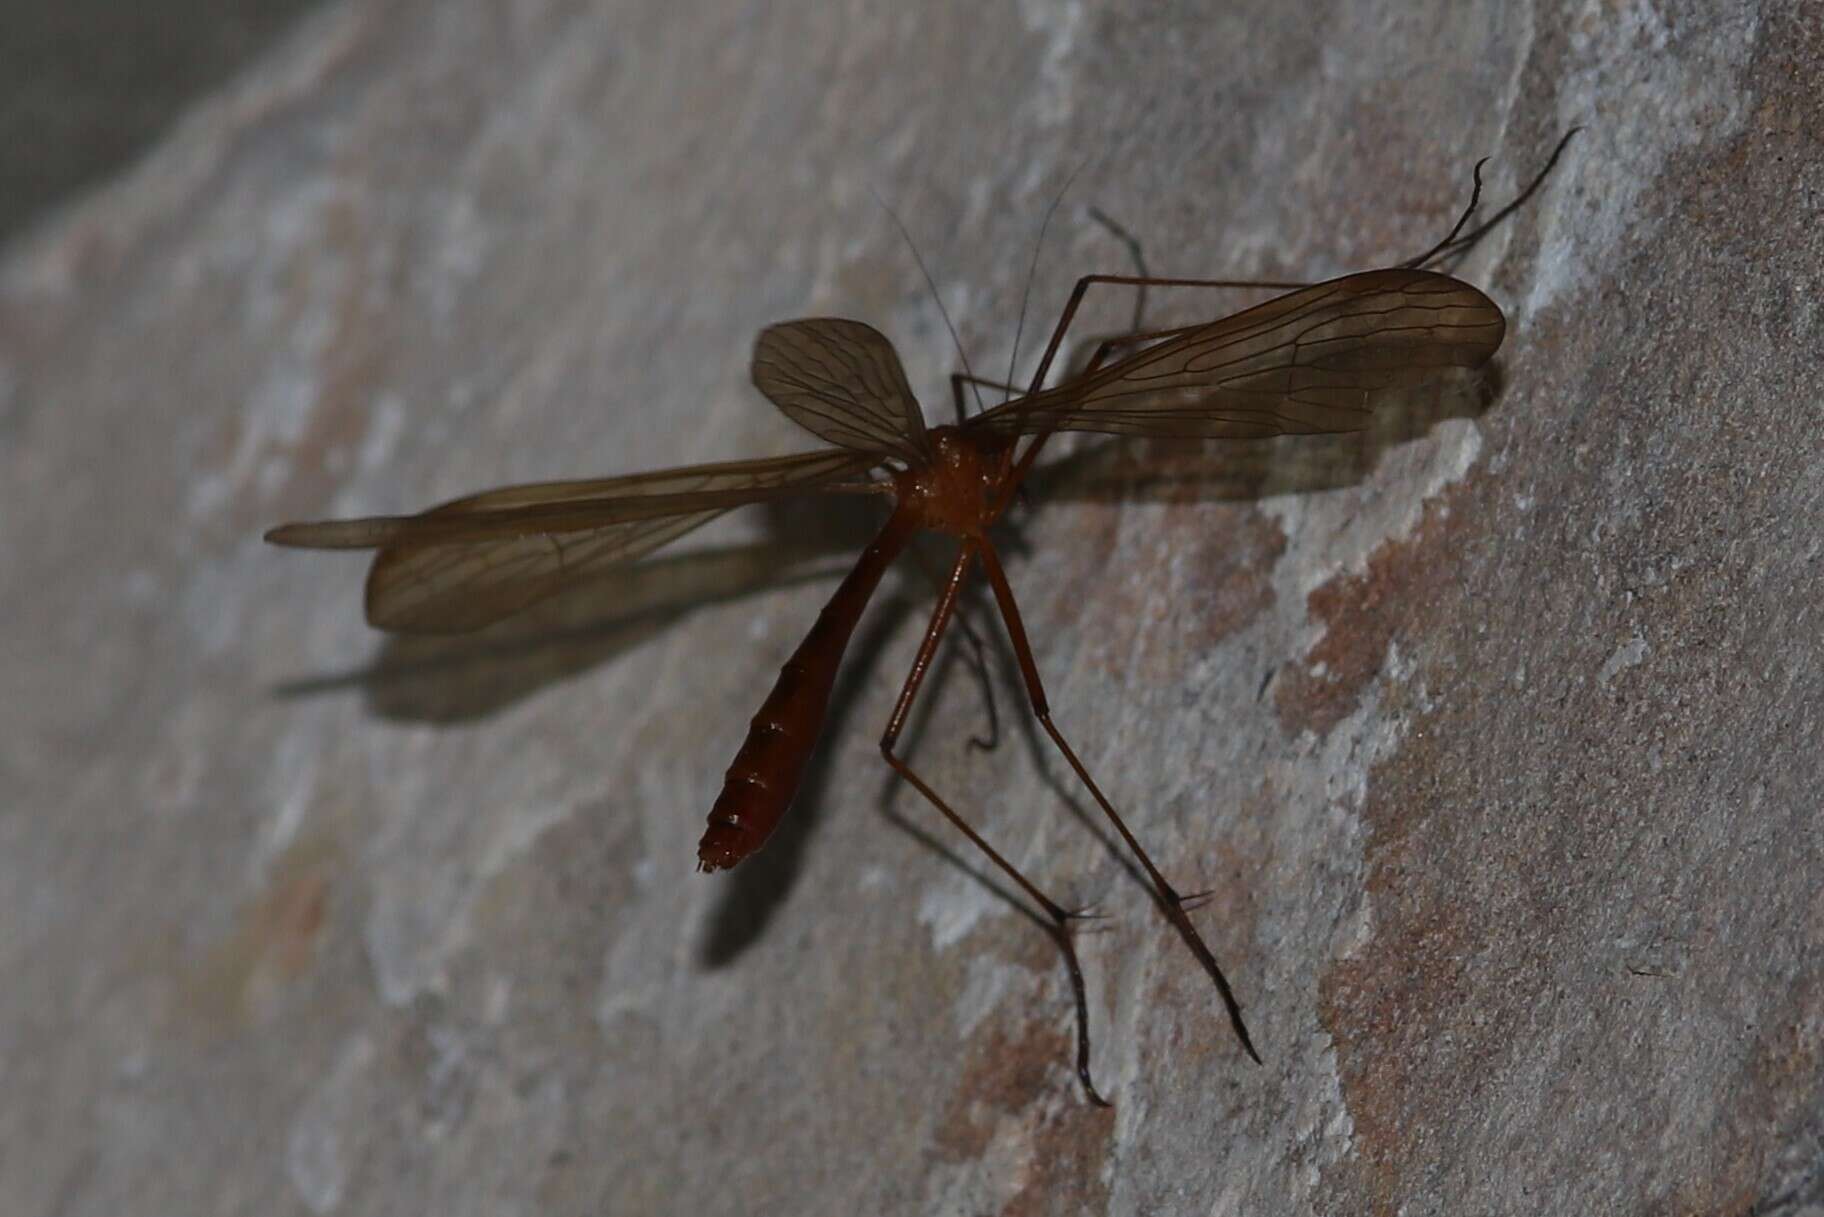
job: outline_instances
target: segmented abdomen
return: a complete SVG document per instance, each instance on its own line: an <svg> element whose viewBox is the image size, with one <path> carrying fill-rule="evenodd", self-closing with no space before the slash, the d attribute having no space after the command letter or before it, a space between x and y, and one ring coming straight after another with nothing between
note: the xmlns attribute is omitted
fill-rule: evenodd
<svg viewBox="0 0 1824 1217"><path fill-rule="evenodd" d="M730 867L761 847L779 823L796 794L820 733L842 655L866 604L885 571L914 530L910 520L895 512L833 595L809 633L784 666L773 689L752 720L747 737L726 772L723 789L709 813L708 826L698 846L699 869L708 872Z"/></svg>

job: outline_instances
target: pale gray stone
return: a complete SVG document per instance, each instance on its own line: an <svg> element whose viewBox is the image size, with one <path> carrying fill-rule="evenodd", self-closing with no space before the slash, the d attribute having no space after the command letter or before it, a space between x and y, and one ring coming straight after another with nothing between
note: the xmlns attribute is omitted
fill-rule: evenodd
<svg viewBox="0 0 1824 1217"><path fill-rule="evenodd" d="M408 1L329 6L186 118L143 162L9 246L0 267L0 1160L5 1213L1807 1213L1818 1208L1824 1006L1818 583L1824 519L1819 357L1820 23L1803 4L687 4ZM979 373L1006 367L1039 220L1069 181L1032 285L1025 368L1078 274L1129 269L1090 204L1138 234L1155 273L1305 279L1398 262L1447 229L1484 154L1490 200L1511 198L1571 124L1586 126L1542 191L1460 266L1510 317L1490 406L1369 445L1281 445L1263 482L1036 483L1008 560L1057 719L1169 876L1215 895L1197 916L1244 1002L1266 1065L1243 1057L1211 990L1025 715L1015 670L997 665L1002 747L971 751L984 711L967 667L946 658L908 737L916 764L1049 892L1109 914L1082 940L1102 1113L1075 1087L1069 988L1044 936L970 872L981 866L875 753L931 595L910 564L861 627L808 788L768 851L724 876L693 875L695 838L749 717L874 519L866 502L749 513L692 538L676 561L468 641L388 642L361 624L359 559L272 550L258 536L280 520L413 509L493 484L644 469L811 446L746 385L754 333L788 316L857 316L893 339L933 420L948 413L949 336L879 196L903 215ZM1153 325L1216 315L1247 297L1154 292ZM1080 332L1118 329L1132 301L1108 291Z"/></svg>

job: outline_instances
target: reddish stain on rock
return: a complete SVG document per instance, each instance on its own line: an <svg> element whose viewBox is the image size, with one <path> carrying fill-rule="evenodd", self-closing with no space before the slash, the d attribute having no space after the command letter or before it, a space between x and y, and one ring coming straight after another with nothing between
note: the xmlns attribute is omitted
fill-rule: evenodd
<svg viewBox="0 0 1824 1217"><path fill-rule="evenodd" d="M1414 796L1441 762L1424 730L1414 728L1396 754L1375 767L1364 817L1369 827L1366 895L1376 914L1376 938L1369 948L1335 965L1320 981L1321 1019L1335 1037L1344 1091L1355 1131L1354 1154L1341 1171L1353 1181L1347 1191L1378 1214L1397 1211L1405 1171L1423 1158L1424 1122L1411 1119L1414 1095L1458 1094L1489 1054L1498 1052L1505 1030L1472 1015L1476 983L1466 975L1488 938L1476 902L1432 890L1434 840L1427 839L1436 800ZM1361 572L1340 575L1310 592L1307 610L1325 629L1320 641L1275 685L1274 708L1288 731L1325 734L1358 708L1397 641L1429 639L1464 624L1451 616L1462 586L1461 559L1477 525L1475 483L1460 483L1427 504L1414 532L1379 545ZM1390 710L1410 710L1404 686L1385 691ZM1433 1112L1434 1120L1473 1119L1473 1105L1459 1113Z"/></svg>
<svg viewBox="0 0 1824 1217"><path fill-rule="evenodd" d="M1155 517L1156 527L1134 531L1101 562L1077 573L1079 592L1072 598L1082 614L1071 627L1089 641L1101 670L1123 680L1168 686L1180 680L1180 670L1188 658L1204 652L1247 627L1273 604L1272 569L1285 548L1286 538L1276 521L1252 508L1203 503L1171 509Z"/></svg>
<svg viewBox="0 0 1824 1217"><path fill-rule="evenodd" d="M328 917L331 878L337 855L332 844L314 839L292 846L274 863L272 881L258 900L244 911L238 931L214 949L192 974L189 992L195 1009L209 1022L227 1024L259 1023L276 1010L283 991L306 974L316 960L319 941Z"/></svg>
<svg viewBox="0 0 1824 1217"><path fill-rule="evenodd" d="M1223 512L1205 532L1185 578L1184 617L1196 627L1192 645L1199 649L1211 647L1244 629L1273 605L1272 571L1286 547L1286 535L1277 521L1257 510Z"/></svg>
<svg viewBox="0 0 1824 1217"><path fill-rule="evenodd" d="M998 1212L1004 1217L1024 1217L1055 1212L1100 1212L1107 1204L1107 1188L1101 1177L1114 1129L1112 1109L1094 1107L1084 1098L1074 1072L1075 1024L1060 976L1033 995L1034 1007L1056 1017L1028 1018L992 1016L961 1045L960 1073L946 1108L935 1125L934 1159L948 1163L978 1162L998 1139L1010 1135L1020 1145L1026 1165L1017 1189ZM1033 976L1052 976L1059 963L1056 948L1043 934L1021 934L1003 946L1005 963Z"/></svg>
<svg viewBox="0 0 1824 1217"><path fill-rule="evenodd" d="M1408 721L1400 747L1373 766L1361 815L1366 832L1364 899L1372 910L1373 939L1321 976L1318 1018L1331 1035L1353 1132L1349 1155L1326 1175L1322 1212L1389 1214L1418 1209L1495 1138L1518 1135L1494 1120L1546 1137L1556 1110L1580 1140L1524 1147L1549 1162L1614 1160L1649 1145L1684 1147L1651 1173L1678 1181L1645 1198L1640 1212L1736 1214L1754 1211L1766 1193L1768 1130L1798 1127L1824 1090L1816 1077L1824 1046L1816 987L1795 989L1739 1029L1747 1044L1720 1039L1703 1050L1745 1055L1738 1073L1710 1098L1715 1115L1644 1101L1629 1083L1663 1068L1690 1045L1658 1044L1651 1031L1665 1004L1710 1005L1734 1017L1742 986L1700 971L1631 972L1611 928L1693 907L1688 896L1665 901L1651 874L1686 880L1706 859L1652 824L1666 784L1629 740L1622 696L1590 677L1614 644L1561 641L1522 607L1478 605L1478 564L1495 548L1483 486L1472 479L1430 503L1413 535L1381 545L1361 573L1338 577L1312 593L1308 606L1327 632L1276 692L1276 707L1288 728L1326 732L1361 703L1393 644L1415 659L1419 675L1381 686L1383 709ZM1568 675L1517 687L1501 679L1517 660L1562 646L1553 656ZM1431 697L1421 709L1411 690L1422 685ZM1514 1095L1535 1086L1513 1115Z"/></svg>
<svg viewBox="0 0 1824 1217"><path fill-rule="evenodd" d="M1387 540L1372 554L1363 573L1340 575L1310 591L1307 612L1326 627L1323 636L1298 664L1275 682L1274 706L1288 732L1310 730L1323 736L1358 707L1363 693L1383 668L1390 643L1401 633L1421 634L1436 624L1429 609L1438 603L1441 590L1458 582L1448 553L1472 538L1463 511L1453 509L1465 495L1461 483L1428 503L1418 526L1409 537Z"/></svg>
<svg viewBox="0 0 1824 1217"><path fill-rule="evenodd" d="M983 1030L971 1039L962 1076L948 1108L936 1125L936 1157L949 1163L979 1160L1008 1120L1024 1122L1023 1136L1030 1148L1030 1165L1018 1190L999 1211L1002 1217L1030 1217L1053 1212L1102 1211L1108 1199L1101 1168L1113 1134L1113 1111L1088 1104L1070 1073L1069 1095L1059 1094L1061 1066L1075 1059L1074 1033L1049 1023L1030 1023L1016 1030L1003 1026Z"/></svg>

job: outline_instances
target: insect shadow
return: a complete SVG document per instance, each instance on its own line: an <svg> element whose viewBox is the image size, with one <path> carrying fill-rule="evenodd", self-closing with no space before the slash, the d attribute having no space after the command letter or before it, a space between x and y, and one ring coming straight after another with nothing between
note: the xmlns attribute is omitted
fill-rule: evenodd
<svg viewBox="0 0 1824 1217"><path fill-rule="evenodd" d="M813 502L796 500L760 505L753 513L761 522L762 540L650 558L576 585L520 613L481 630L462 634L387 634L374 659L350 671L293 679L274 686L273 693L282 700L359 689L371 714L392 722L449 725L483 720L549 687L586 673L681 622L695 610L772 589L827 581L845 572L855 549L869 538L874 521L864 513L833 513Z"/></svg>
<svg viewBox="0 0 1824 1217"><path fill-rule="evenodd" d="M349 671L295 679L274 686L274 695L287 699L358 689L372 714L386 721L449 725L483 720L551 686L577 678L674 627L698 609L779 588L827 583L840 576L876 525L873 511L834 512L810 500L759 505L761 540L651 558L573 588L479 632L449 635L387 634L373 661ZM1479 416L1499 394L1500 370L1496 364L1387 398L1377 405L1370 430L1340 435L1220 442L1093 437L1034 472L1030 484L1038 502L1241 502L1352 485L1364 479L1390 449L1422 436L1443 419ZM819 747L807 768L803 790L767 848L728 875L696 954L709 969L728 966L758 939L793 891L824 808L836 750ZM930 590L911 574L875 606L833 693L830 722L852 722L850 711L876 674L877 656L911 613L923 610ZM1028 714L1007 715L1037 771L1057 800L1137 881L1144 878L1054 761ZM885 770L878 806L886 822L970 877L1024 916L1037 920L1031 909L990 871L973 863L898 808L899 783ZM1020 697L1009 649L994 644L993 607L975 590L965 611L983 627L993 686ZM955 678L961 646L945 646L931 677L934 695ZM923 701L908 729L908 744L924 739L942 696ZM1021 552L1018 530L1025 513L1016 512L1003 543L1008 553Z"/></svg>
<svg viewBox="0 0 1824 1217"><path fill-rule="evenodd" d="M1105 819L1142 871L1155 905L1215 987L1241 1051L1262 1064L1233 988L1189 913L1202 899L1169 883L1054 721L1039 665L995 540L1048 441L1063 433L1232 441L1355 433L1369 426L1366 441L1334 443L1287 462L1282 446L1246 444L1211 467L1206 443L1196 444L1161 477L1137 471L1119 450L1105 467L1126 497L1241 498L1328 488L1362 477L1392 437L1422 429L1458 402L1486 402L1485 395L1425 388L1489 364L1506 337L1506 317L1482 291L1429 267L1463 254L1540 187L1575 128L1530 186L1488 221L1465 234L1483 191L1479 161L1469 202L1443 241L1397 265L1312 283L1159 277L1147 273L1139 243L1105 216L1102 224L1127 244L1138 274L1080 276L1025 390L978 377L967 367L952 378L957 422L929 427L889 339L864 323L825 316L769 325L754 341L753 384L786 416L831 445L821 450L600 478L495 487L411 515L292 521L267 530L265 540L288 548L378 550L367 581L367 619L380 629L408 632L472 631L503 620L585 578L622 567L731 509L807 494L885 496L894 506L784 665L728 769L697 849L700 872L726 871L762 849L803 787L842 673L844 654L886 572L923 533L951 537L957 550L878 746L884 761L1021 893L1062 954L1077 1011L1076 1074L1089 1103L1107 1107L1091 1076L1087 996L1071 925L1083 914L1047 895L918 774L899 745L948 627L969 640L986 692L993 689L978 634L960 613L973 570L988 582L1034 718ZM1097 285L1134 288L1132 328L1099 343L1081 373L1066 383L1044 386L1088 291ZM1141 328L1147 288L1240 289L1285 292L1237 313L1163 329ZM709 942L709 960L732 958L791 886L799 850L778 871L742 886ZM969 417L960 391L967 384L1010 394ZM1108 483L1086 457L1085 497ZM1389 407L1392 420L1373 430L1376 404Z"/></svg>

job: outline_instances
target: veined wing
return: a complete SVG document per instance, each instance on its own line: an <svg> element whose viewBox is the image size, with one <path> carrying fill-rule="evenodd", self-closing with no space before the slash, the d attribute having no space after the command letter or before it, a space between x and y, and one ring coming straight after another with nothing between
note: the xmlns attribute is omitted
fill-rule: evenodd
<svg viewBox="0 0 1824 1217"><path fill-rule="evenodd" d="M878 464L879 456L835 449L790 456L695 466L614 478L550 482L505 487L458 499L416 515L285 524L268 532L265 539L278 545L338 549L379 548L366 584L366 616L375 627L398 632L458 632L480 628L546 598L572 582L641 557L736 506L816 492Z"/></svg>
<svg viewBox="0 0 1824 1217"><path fill-rule="evenodd" d="M864 322L819 317L768 326L756 339L751 375L755 386L792 420L828 442L854 450L916 462L931 460L931 449L923 418L890 341Z"/></svg>
<svg viewBox="0 0 1824 1217"><path fill-rule="evenodd" d="M1157 344L1079 380L995 407L965 425L1006 434L1033 434L1055 429L1158 436L1246 438L1355 431L1368 425L1373 395L1392 388L1421 384L1452 368L1477 368L1495 354L1505 334L1501 311L1477 289L1447 276L1419 270L1395 269L1360 273L1299 290Z"/></svg>

